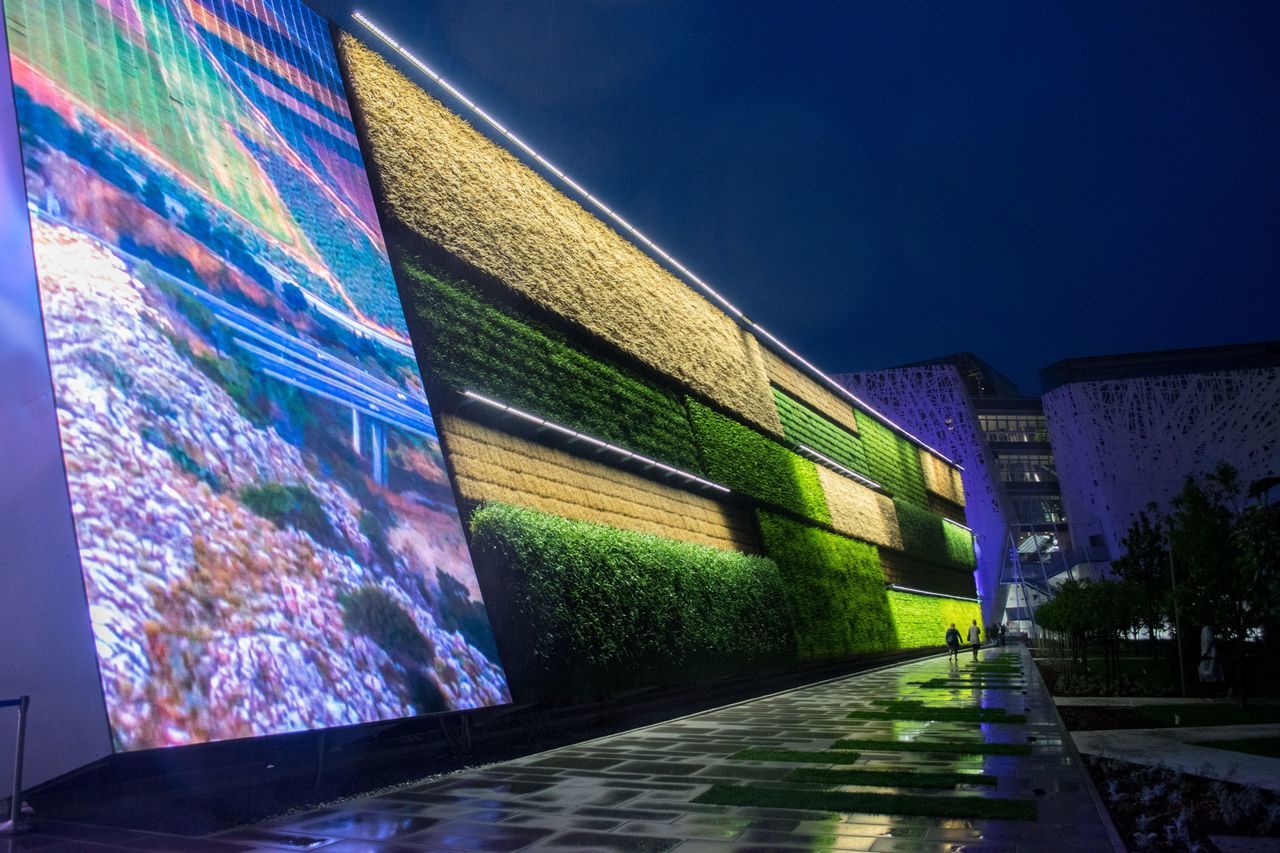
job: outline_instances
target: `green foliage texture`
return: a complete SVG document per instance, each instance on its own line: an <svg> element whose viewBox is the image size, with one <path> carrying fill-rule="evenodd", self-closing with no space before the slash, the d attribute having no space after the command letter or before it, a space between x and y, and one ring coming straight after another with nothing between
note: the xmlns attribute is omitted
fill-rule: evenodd
<svg viewBox="0 0 1280 853"><path fill-rule="evenodd" d="M982 625L980 606L975 602L889 590L887 596L898 647L903 648L914 648L943 645L946 629L954 622L964 638L967 634L967 628L975 618Z"/></svg>
<svg viewBox="0 0 1280 853"><path fill-rule="evenodd" d="M976 568L976 555L974 549L974 540L971 532L956 525L947 523L944 520L941 524L946 545L945 554L945 561L956 567L972 570Z"/></svg>
<svg viewBox="0 0 1280 853"><path fill-rule="evenodd" d="M411 260L403 260L396 266L404 281L411 283L416 312L426 327L417 342L425 348L426 364L432 375L457 390L471 390L691 471L698 467L693 435L679 396L645 382L633 372L581 352L554 329L496 306L468 282L443 279Z"/></svg>
<svg viewBox="0 0 1280 853"><path fill-rule="evenodd" d="M866 413L851 407L859 429L857 435L775 387L773 391L774 401L787 438L809 446L839 463L877 482L895 499L922 508L928 506L924 474L916 445Z"/></svg>
<svg viewBox="0 0 1280 853"><path fill-rule="evenodd" d="M807 445L843 465L867 476L868 469L865 452L860 437L774 386L772 392L785 435L790 440Z"/></svg>
<svg viewBox="0 0 1280 853"><path fill-rule="evenodd" d="M895 644L883 575L875 547L761 510L759 524L766 551L778 566L795 630L797 650L802 658L823 658L895 648Z"/></svg>
<svg viewBox="0 0 1280 853"><path fill-rule="evenodd" d="M855 409L855 414L866 458L866 470L862 472L882 485L895 500L906 501L918 507L928 506L924 476L917 446L870 415Z"/></svg>
<svg viewBox="0 0 1280 853"><path fill-rule="evenodd" d="M691 398L685 399L702 458L703 469L708 477L732 489L743 492L761 501L825 523L830 523L831 518L814 463L795 454L753 429L718 413Z"/></svg>
<svg viewBox="0 0 1280 853"><path fill-rule="evenodd" d="M940 516L905 501L895 499L894 504L904 549L910 555L932 562L972 571L976 566L972 536L968 531L943 521Z"/></svg>
<svg viewBox="0 0 1280 853"><path fill-rule="evenodd" d="M480 507L471 517L472 549L478 570L490 589L504 591L486 596L506 670L516 695L522 699L588 695L704 674L724 674L794 658L792 629L776 565L770 560L559 517L493 502Z"/></svg>
<svg viewBox="0 0 1280 853"><path fill-rule="evenodd" d="M434 649L430 640L423 635L410 615L385 591L377 587L366 585L340 596L339 601L343 611L343 621L349 631L367 636L389 653L401 655L412 661L427 665L434 657Z"/></svg>

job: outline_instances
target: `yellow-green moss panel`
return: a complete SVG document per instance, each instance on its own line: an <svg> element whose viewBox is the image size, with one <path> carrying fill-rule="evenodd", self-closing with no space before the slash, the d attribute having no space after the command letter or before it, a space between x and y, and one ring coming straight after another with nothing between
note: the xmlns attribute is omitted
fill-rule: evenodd
<svg viewBox="0 0 1280 853"><path fill-rule="evenodd" d="M544 305L773 434L782 433L763 366L750 338L727 316L499 146L490 141L351 36L339 39L357 114L361 118L384 194L384 209L405 226Z"/></svg>
<svg viewBox="0 0 1280 853"><path fill-rule="evenodd" d="M982 624L980 605L975 602L889 590L888 597L890 611L899 648L914 648L945 645L945 631L953 622L965 638L972 619Z"/></svg>

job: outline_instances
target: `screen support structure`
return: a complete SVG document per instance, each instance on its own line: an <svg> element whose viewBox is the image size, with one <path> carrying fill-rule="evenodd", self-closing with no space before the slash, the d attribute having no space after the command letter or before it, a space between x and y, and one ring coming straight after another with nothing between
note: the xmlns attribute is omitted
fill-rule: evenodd
<svg viewBox="0 0 1280 853"><path fill-rule="evenodd" d="M38 712L29 721L26 740L25 779L37 784L110 754L110 742L65 478L34 263L2 0L0 0L0 258L4 258L4 273L0 277L0 419L0 471L4 472L0 501L0 696L29 695ZM16 757L10 739L0 737L0 767L13 767ZM0 773L0 799L11 796L12 779Z"/></svg>

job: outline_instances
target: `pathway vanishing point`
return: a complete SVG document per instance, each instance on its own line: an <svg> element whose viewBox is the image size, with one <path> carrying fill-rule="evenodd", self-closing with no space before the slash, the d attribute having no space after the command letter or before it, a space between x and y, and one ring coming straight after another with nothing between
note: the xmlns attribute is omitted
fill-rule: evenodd
<svg viewBox="0 0 1280 853"><path fill-rule="evenodd" d="M415 851L615 850L726 853L733 851L927 851L933 853L1056 853L1115 850L1115 838L1026 650L985 648L977 668L967 652L953 668L943 656L854 675L304 813L198 840L109 829L108 846L85 845L87 827L77 827L79 840L39 847L46 853L132 849L209 851L311 849L334 853L405 853ZM931 716L967 717L980 707L1015 721L927 720ZM946 742L948 751L900 751L884 743ZM956 817L892 814L901 811L955 811ZM1003 752L1026 754L977 754L985 743ZM941 788L903 787L921 780ZM991 810L1020 819L991 819ZM893 777L866 776L889 770Z"/></svg>

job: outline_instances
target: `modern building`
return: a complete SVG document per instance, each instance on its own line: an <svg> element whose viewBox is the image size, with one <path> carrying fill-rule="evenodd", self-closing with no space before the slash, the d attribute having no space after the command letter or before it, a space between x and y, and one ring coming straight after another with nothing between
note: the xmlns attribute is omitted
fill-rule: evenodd
<svg viewBox="0 0 1280 853"><path fill-rule="evenodd" d="M5 0L0 59L0 351L5 369L0 405L0 698L31 695L27 783L40 784L87 765L137 770L119 754L166 747L166 769L208 772L211 785L239 789L247 779L225 767L279 768L278 739L287 735L308 769L332 727L353 727L340 743L440 713L459 725L494 706L579 703L731 677L750 677L942 644L946 624L978 618L974 550L955 463L823 374L443 82L363 15L329 23L298 0L75 3ZM12 766L9 739L0 737L0 766Z"/></svg>
<svg viewBox="0 0 1280 853"><path fill-rule="evenodd" d="M840 382L962 463L967 509L979 548L979 588L984 590L988 616L1023 623L1032 607L1064 579L1105 575L1112 559L1122 553L1125 533L1137 514L1150 503L1167 504L1187 476L1206 472L1221 461L1239 469L1243 485L1256 484L1263 498L1280 465L1280 343L1266 343L1067 359L1042 370L1043 398L1023 393L1015 384L973 353L961 353L890 369L839 375Z"/></svg>
<svg viewBox="0 0 1280 853"><path fill-rule="evenodd" d="M1050 442L1055 451L1064 511L1076 538L1115 555L1123 551L1121 543L1133 519L1151 502L1165 506L1189 475L1205 473L1222 461L1237 469L1245 486L1280 474L1280 341L1249 344L1069 359L1055 363L1041 372Z"/></svg>
<svg viewBox="0 0 1280 853"><path fill-rule="evenodd" d="M959 353L890 369L837 376L844 385L936 443L963 465L967 512L979 549L979 587L983 594L985 619L1028 627L1028 610L1047 594L1051 579L1069 568L1071 539L1062 511L1052 450L1039 398L1024 394L1013 381L972 353Z"/></svg>

